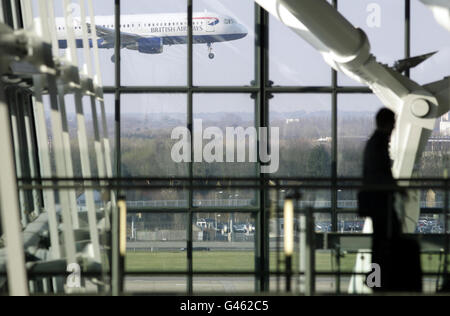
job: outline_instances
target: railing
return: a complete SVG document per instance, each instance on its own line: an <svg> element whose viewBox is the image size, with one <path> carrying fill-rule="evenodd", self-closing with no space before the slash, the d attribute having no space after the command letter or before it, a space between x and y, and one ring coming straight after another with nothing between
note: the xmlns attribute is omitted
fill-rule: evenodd
<svg viewBox="0 0 450 316"><path fill-rule="evenodd" d="M143 201L127 201L127 206L130 208L159 208L157 207L169 208L173 207L178 208L185 208L189 206L187 200L149 200ZM194 205L198 207L245 207L254 205L254 200L248 199L232 199L210 200L198 200L194 200ZM332 208L332 201L324 201L318 200L316 201L298 201L298 207L303 208L307 207L318 208ZM337 208L348 209L357 209L358 205L358 200L337 200ZM431 202L427 201L420 201L420 208L444 208L446 202L442 201L435 201ZM280 200L280 207L283 202Z"/></svg>

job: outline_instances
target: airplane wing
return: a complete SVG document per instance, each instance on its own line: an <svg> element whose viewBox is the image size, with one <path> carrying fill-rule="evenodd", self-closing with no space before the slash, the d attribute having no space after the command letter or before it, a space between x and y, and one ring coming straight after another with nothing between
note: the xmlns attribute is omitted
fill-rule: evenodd
<svg viewBox="0 0 450 316"><path fill-rule="evenodd" d="M116 33L115 30L97 25L96 26L96 32L98 37L102 39L106 42L111 43L115 42ZM129 33L121 32L121 45L123 46L127 46L133 44L137 41L143 37L140 36L135 34ZM91 24L87 23L88 30L89 34L92 31Z"/></svg>

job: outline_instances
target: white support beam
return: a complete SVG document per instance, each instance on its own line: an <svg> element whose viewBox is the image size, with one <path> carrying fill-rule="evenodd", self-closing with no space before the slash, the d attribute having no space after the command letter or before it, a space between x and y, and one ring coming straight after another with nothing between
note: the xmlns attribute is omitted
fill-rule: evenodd
<svg viewBox="0 0 450 316"><path fill-rule="evenodd" d="M4 23L4 17L3 6L0 2L0 23Z"/></svg>
<svg viewBox="0 0 450 316"><path fill-rule="evenodd" d="M94 143L96 156L96 160L98 172L98 176L101 178L106 178L105 164L105 160L103 148L101 141L100 134L98 116L96 102L96 92L95 86L93 80L89 88L93 89L89 91L93 124L94 132ZM85 0L80 0L81 25L83 33L83 40L84 65L83 67L84 71L84 75L88 78L93 78L93 68L91 56L89 46L90 48L89 41L87 25Z"/></svg>
<svg viewBox="0 0 450 316"><path fill-rule="evenodd" d="M35 29L34 28L34 25L32 8L31 1L29 0L20 0L21 4L22 14L23 19L24 29L31 30Z"/></svg>
<svg viewBox="0 0 450 316"><path fill-rule="evenodd" d="M100 108L102 131L102 141L105 160L105 170L107 178L113 178L112 154L111 150L105 106L105 101L103 93L103 87L100 63L97 32L90 32L91 40L93 44L94 63L95 67L94 84L94 88L96 92L96 98L99 103ZM88 9L90 20L92 25L95 25L95 15L92 0L87 0L88 4ZM105 215L106 229L111 229L111 220L105 206ZM116 205L116 199L115 192L111 191L111 206L113 210Z"/></svg>
<svg viewBox="0 0 450 316"><path fill-rule="evenodd" d="M18 105L16 96L9 96L8 101L10 110L11 120L11 127L13 140L15 160L16 162L15 166L16 174L17 178L23 178L25 175L23 171L21 160L21 151L19 127L19 120L17 110ZM21 218L22 227L26 227L28 223L28 217L26 213L26 208L25 195L23 190L19 190L19 202Z"/></svg>
<svg viewBox="0 0 450 316"><path fill-rule="evenodd" d="M56 176L59 178L67 178L66 157L63 136L63 124L58 99L58 91L57 87L56 76L52 74L48 74L44 76L38 76L39 78L35 78L35 87L38 83L36 82L45 79L49 93L51 109L50 116L53 134L53 145L56 168ZM66 252L65 256L67 260L68 264L77 263L75 242L70 205L70 196L68 190L59 190L60 203L62 209L63 227L65 248ZM49 44L51 41L47 23L42 23L42 21L48 21L47 0L39 0L39 9L41 25L40 37ZM42 82L39 82L39 83L42 88ZM42 94L42 91L37 92Z"/></svg>
<svg viewBox="0 0 450 316"><path fill-rule="evenodd" d="M82 170L83 178L92 178L92 173L90 163L88 145L88 139L86 127L86 120L84 112L81 87L74 89L74 95L78 127L78 137ZM86 204L88 212L88 218L91 241L93 246L95 260L99 262L101 261L101 256L100 252L98 231L97 227L95 199L93 190L85 190ZM78 68L78 59L76 49L75 35L71 26L74 25L72 13L67 10L64 10L64 15L66 22L66 26L68 38L67 40L69 49L65 52L67 53L66 58L70 64ZM69 0L64 0L64 7L69 8L72 2Z"/></svg>
<svg viewBox="0 0 450 316"><path fill-rule="evenodd" d="M34 79L35 87L35 93L33 99L33 104L39 155L41 176L44 178L52 178L53 174L51 164L49 145L49 140L45 114L44 103L40 92L42 88L40 85L41 79L38 77ZM43 190L44 205L44 209L48 214L50 238L51 246L50 251L52 259L61 259L62 257L59 234L59 222L57 218L56 205L56 200L54 191L49 189ZM44 182L43 185L51 185L51 182Z"/></svg>
<svg viewBox="0 0 450 316"><path fill-rule="evenodd" d="M68 178L74 178L74 170L72 157L72 153L68 123L66 102L64 97L65 83L61 82L61 78L58 78L58 98L60 106L62 124L63 126L63 132L64 150L66 158L66 172ZM49 18L48 21L48 29L52 43L53 55L58 57L58 46L57 42L54 10L52 1L47 2L47 10ZM73 228L78 230L80 227L77 203L76 193L75 189L70 189L69 194ZM74 186L74 181L70 181L66 183Z"/></svg>
<svg viewBox="0 0 450 316"><path fill-rule="evenodd" d="M100 104L101 119L102 125L102 131L103 143L105 155L105 167L106 173L109 178L113 178L113 172L111 156L111 151L107 121L105 106L105 102L103 92L103 86L100 63L98 43L98 37L96 32L91 32L90 34L93 45L92 49L93 49L95 69L94 82L94 88L96 92L96 97ZM88 0L88 8L91 24L95 26L95 16L93 7L92 0Z"/></svg>
<svg viewBox="0 0 450 316"><path fill-rule="evenodd" d="M29 96L25 94L24 98L24 102L23 106L24 110L24 120L25 130L28 152L28 157L30 168L30 174L31 178L38 178L38 173L37 171L39 167L36 160L35 151L35 143L33 135L33 126L32 124L33 118L31 114L32 108L30 102L31 101ZM33 200L33 209L36 215L39 215L41 212L41 198L38 190L33 188L32 192ZM35 185L38 183L35 181L31 184Z"/></svg>
<svg viewBox="0 0 450 316"><path fill-rule="evenodd" d="M0 185L0 203L3 231L5 235L7 256L7 267L9 294L13 296L28 296L27 276L25 265L25 256L22 237L22 229L20 221L20 213L18 195L17 180L15 172L14 153L8 107L5 98L3 85L0 80L0 143L2 147L2 153L0 156L0 166L1 170Z"/></svg>
<svg viewBox="0 0 450 316"><path fill-rule="evenodd" d="M11 4L12 15L13 21L13 28L18 30L19 26L18 9L16 5L16 0L10 0ZM8 1L6 0L5 0L3 1Z"/></svg>

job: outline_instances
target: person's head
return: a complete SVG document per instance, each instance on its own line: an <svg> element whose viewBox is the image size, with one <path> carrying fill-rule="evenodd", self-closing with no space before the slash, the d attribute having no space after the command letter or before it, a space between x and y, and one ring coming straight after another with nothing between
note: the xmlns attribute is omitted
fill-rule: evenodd
<svg viewBox="0 0 450 316"><path fill-rule="evenodd" d="M389 109L385 108L382 108L378 113L376 117L376 121L377 129L386 133L391 134L395 126L396 119L395 118L395 113Z"/></svg>

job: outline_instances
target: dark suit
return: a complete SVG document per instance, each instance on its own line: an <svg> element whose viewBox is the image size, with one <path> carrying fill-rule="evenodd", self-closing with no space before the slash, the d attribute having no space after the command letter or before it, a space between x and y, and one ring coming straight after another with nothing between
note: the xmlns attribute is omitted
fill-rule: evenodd
<svg viewBox="0 0 450 316"><path fill-rule="evenodd" d="M388 149L389 147L390 136L380 131L376 131L369 140L364 151L363 172L364 185L391 186L396 186L396 182L393 177L391 168L392 164L390 158ZM370 193L370 207L369 215L373 218L375 241L388 240L399 235L400 231L400 225L394 210L394 194L392 190L376 191Z"/></svg>
<svg viewBox="0 0 450 316"><path fill-rule="evenodd" d="M408 240L401 236L401 225L394 208L394 192L397 190L388 189L367 192L365 204L368 205L366 212L372 219L373 225L372 263L380 264L382 276L382 288L374 290L387 291L421 291L420 255L418 245L414 240ZM396 187L396 182L393 177L391 167L392 163L389 154L389 147L390 135L381 131L377 130L369 140L364 151L363 171L364 185L371 185Z"/></svg>

